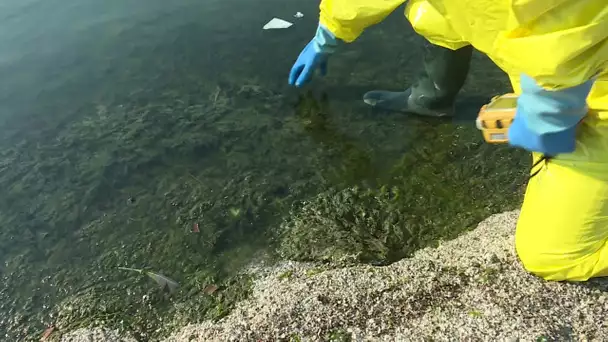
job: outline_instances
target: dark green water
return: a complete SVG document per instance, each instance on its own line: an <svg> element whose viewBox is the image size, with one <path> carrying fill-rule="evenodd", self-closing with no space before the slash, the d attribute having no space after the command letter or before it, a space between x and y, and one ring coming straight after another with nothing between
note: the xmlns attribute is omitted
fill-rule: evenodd
<svg viewBox="0 0 608 342"><path fill-rule="evenodd" d="M280 223L288 219L291 206L332 189L336 191L354 186L392 186L404 190L408 197L393 211L409 220L409 229L432 232L428 236L454 236L489 214L517 207L528 162L526 154L506 148L486 145L470 120L485 98L508 90L505 76L483 56L477 56L461 98L458 118L452 121L428 120L372 111L359 99L367 89L402 89L418 72L422 38L415 35L399 11L332 58L329 75L306 90L290 89L286 83L290 66L315 31L318 3L286 0L256 1L176 1L6 0L0 5L0 277L0 336L5 340L36 340L47 324L56 323L63 331L87 324L107 324L135 333L141 341L152 340L185 323L224 316L236 300L246 295L247 279L232 278L239 269L273 249ZM179 293L166 299L149 279L118 270L116 266L145 267L171 277L182 285ZM288 30L264 31L260 28L275 15L296 23ZM208 296L201 292L207 284L222 284L220 295ZM404 255L403 249L397 248L387 262ZM308 251L306 236L296 247ZM291 17L297 10L306 14L302 20ZM200 226L200 233L190 232L194 222ZM317 237L326 244L334 242L329 237Z"/></svg>

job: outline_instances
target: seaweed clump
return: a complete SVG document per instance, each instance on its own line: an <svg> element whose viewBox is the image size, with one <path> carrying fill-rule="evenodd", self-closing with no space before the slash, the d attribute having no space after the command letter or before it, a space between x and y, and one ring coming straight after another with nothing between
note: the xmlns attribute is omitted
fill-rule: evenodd
<svg viewBox="0 0 608 342"><path fill-rule="evenodd" d="M351 187L341 190L332 189L322 193L312 200L292 210L292 214L281 226L281 235L278 250L281 257L289 259L338 263L359 263L384 264L397 260L407 251L415 250L428 241L429 236L426 231L415 229L400 209L402 205L398 189L383 187L376 189L357 187Z"/></svg>

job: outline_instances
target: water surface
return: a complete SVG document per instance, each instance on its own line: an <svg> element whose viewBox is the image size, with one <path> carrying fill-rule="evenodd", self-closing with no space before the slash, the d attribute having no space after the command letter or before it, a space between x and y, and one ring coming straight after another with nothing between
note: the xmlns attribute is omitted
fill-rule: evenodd
<svg viewBox="0 0 608 342"><path fill-rule="evenodd" d="M415 35L399 12L338 53L331 61L329 75L301 91L286 86L290 66L315 31L318 3L286 0L253 1L67 0L5 0L0 7L0 257L0 332L6 340L36 339L47 324L61 322L66 329L90 323L107 322L133 332L143 341L161 335L159 325L175 326L224 315L243 292L226 282L222 299L201 294L205 285L224 282L270 247L281 221L288 220L291 206L332 188L391 185L408 189L412 202L399 208L399 215L414 217L421 227L436 229L443 235L457 234L485 216L517 205L527 160L521 152L486 145L470 120L483 99L507 90L506 79L485 57L477 55L462 96L457 120L430 120L372 111L360 99L365 91L381 88L402 90L420 69L422 38ZM119 271L116 266L146 267L176 279L182 286L179 295L166 299L149 280ZM264 31L260 28L274 16L293 21L296 25L286 30ZM291 17L299 10L306 15L301 20ZM190 232L196 222L201 233Z"/></svg>

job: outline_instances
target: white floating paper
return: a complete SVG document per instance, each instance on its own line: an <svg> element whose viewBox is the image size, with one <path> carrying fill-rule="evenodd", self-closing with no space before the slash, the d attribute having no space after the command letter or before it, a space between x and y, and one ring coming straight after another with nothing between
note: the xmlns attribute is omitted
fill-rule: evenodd
<svg viewBox="0 0 608 342"><path fill-rule="evenodd" d="M264 30L273 29L283 29L288 28L293 25L293 24L287 21L278 18L274 18L268 22L263 28Z"/></svg>

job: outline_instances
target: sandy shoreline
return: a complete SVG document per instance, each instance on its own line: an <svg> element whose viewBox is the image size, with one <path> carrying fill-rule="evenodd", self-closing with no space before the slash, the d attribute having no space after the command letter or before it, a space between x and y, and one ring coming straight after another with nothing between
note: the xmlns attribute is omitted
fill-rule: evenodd
<svg viewBox="0 0 608 342"><path fill-rule="evenodd" d="M312 265L290 262L268 269L257 269L252 297L242 303L228 316L216 323L208 322L186 326L169 337L166 342L189 341L346 341L346 335L353 341L402 341L427 339L440 340L468 339L483 340L554 340L574 339L599 340L608 336L608 323L604 320L608 307L608 280L599 280L583 284L549 283L527 274L520 266L513 249L513 236L518 210L495 215L480 223L478 227L454 240L445 242L440 247L420 250L412 257L385 267L360 266L327 270L322 270ZM128 338L122 338L111 331L97 330L78 330L63 336L62 341L135 341Z"/></svg>

